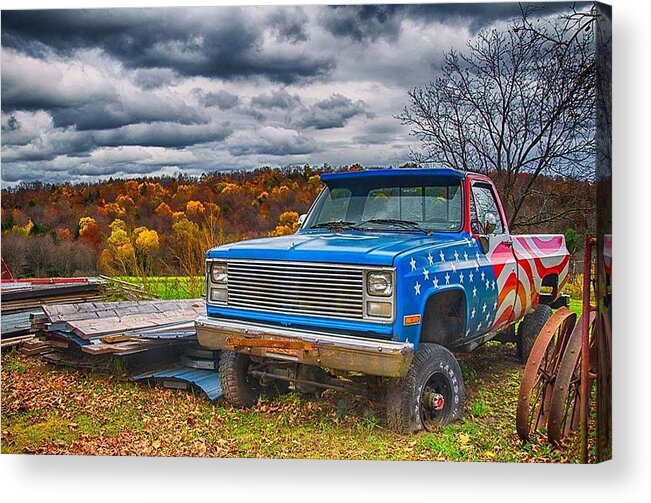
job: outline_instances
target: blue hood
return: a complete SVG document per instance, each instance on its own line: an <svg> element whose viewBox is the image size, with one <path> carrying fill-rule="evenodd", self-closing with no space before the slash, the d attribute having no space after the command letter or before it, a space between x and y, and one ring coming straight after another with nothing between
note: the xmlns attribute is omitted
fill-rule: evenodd
<svg viewBox="0 0 651 503"><path fill-rule="evenodd" d="M392 266L396 257L405 252L412 251L425 246L431 247L435 244L443 247L457 242L464 237L457 233L440 233L427 236L421 233L393 232L344 231L335 233L304 231L296 234L271 238L256 239L229 244L214 248L207 252L207 258L242 259L318 262L388 266Z"/></svg>

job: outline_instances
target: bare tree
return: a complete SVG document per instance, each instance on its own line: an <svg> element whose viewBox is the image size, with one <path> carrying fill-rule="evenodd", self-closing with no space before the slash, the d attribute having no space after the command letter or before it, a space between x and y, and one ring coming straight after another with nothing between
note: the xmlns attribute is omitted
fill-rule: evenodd
<svg viewBox="0 0 651 503"><path fill-rule="evenodd" d="M541 175L584 178L592 176L594 171L595 59L591 20L584 26L573 11L569 15L550 20L532 22L524 11L522 21L510 25L508 30L493 29L480 32L463 53L453 50L445 54L440 76L424 87L417 87L409 92L410 103L398 117L421 142L422 152L413 154L416 161L491 174L501 192L511 227L528 226L557 220L573 212L590 210L581 203L560 206L554 203L552 193L534 213L523 214L523 205L536 189L536 180Z"/></svg>

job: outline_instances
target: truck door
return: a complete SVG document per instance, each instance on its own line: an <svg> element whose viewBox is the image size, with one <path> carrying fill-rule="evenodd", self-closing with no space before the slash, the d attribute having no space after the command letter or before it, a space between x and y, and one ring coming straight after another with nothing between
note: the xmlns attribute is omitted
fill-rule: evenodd
<svg viewBox="0 0 651 503"><path fill-rule="evenodd" d="M474 180L471 185L470 216L472 233L482 242L479 253L483 253L492 267L496 285L496 297L494 301L495 313L491 330L497 330L506 326L514 319L514 308L517 292L517 264L514 254L512 242L507 226L497 201L493 186L487 182Z"/></svg>

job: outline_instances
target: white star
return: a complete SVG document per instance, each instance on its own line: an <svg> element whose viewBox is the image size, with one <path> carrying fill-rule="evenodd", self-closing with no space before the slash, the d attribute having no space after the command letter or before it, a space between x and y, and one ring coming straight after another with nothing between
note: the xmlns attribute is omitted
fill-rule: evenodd
<svg viewBox="0 0 651 503"><path fill-rule="evenodd" d="M493 304L493 309L496 310L497 308L497 306L498 304L496 300Z"/></svg>
<svg viewBox="0 0 651 503"><path fill-rule="evenodd" d="M462 270L459 275L459 279L460 283L463 283L464 281L464 275Z"/></svg>
<svg viewBox="0 0 651 503"><path fill-rule="evenodd" d="M475 255L478 262L480 261L480 257L478 252L476 252Z"/></svg>
<svg viewBox="0 0 651 503"><path fill-rule="evenodd" d="M446 271L445 278L446 285L449 285L450 283L450 277L448 273Z"/></svg>
<svg viewBox="0 0 651 503"><path fill-rule="evenodd" d="M423 268L423 272L424 280L429 280L429 270L426 269L428 268Z"/></svg>
<svg viewBox="0 0 651 503"><path fill-rule="evenodd" d="M415 271L416 269L416 262L414 258L412 256L410 262L411 267L411 271Z"/></svg>
<svg viewBox="0 0 651 503"><path fill-rule="evenodd" d="M439 256L442 262L445 262L445 257L443 251L441 250L439 254Z"/></svg>
<svg viewBox="0 0 651 503"><path fill-rule="evenodd" d="M468 256L467 252L464 251L464 260L466 261L468 260Z"/></svg>
<svg viewBox="0 0 651 503"><path fill-rule="evenodd" d="M487 323L490 318L490 312L489 312L487 313L486 314L486 322L487 320Z"/></svg>
<svg viewBox="0 0 651 503"><path fill-rule="evenodd" d="M473 319L474 318L476 313L476 309L474 307L471 312L471 319Z"/></svg>
<svg viewBox="0 0 651 503"><path fill-rule="evenodd" d="M491 287L492 285L492 290L495 290L496 289L496 285L495 281L492 281Z"/></svg>
<svg viewBox="0 0 651 503"><path fill-rule="evenodd" d="M474 238L472 239L468 239L467 242L468 246L471 247L472 247L472 246L474 242Z"/></svg>
<svg viewBox="0 0 651 503"><path fill-rule="evenodd" d="M438 278L435 276L433 280L433 284L436 289L440 288L439 287L438 282Z"/></svg>
<svg viewBox="0 0 651 503"><path fill-rule="evenodd" d="M476 262L475 269L477 271L479 271L479 262Z"/></svg>
<svg viewBox="0 0 651 503"><path fill-rule="evenodd" d="M415 295L419 295L420 294L420 290L421 286L419 282L417 281L414 287L415 291Z"/></svg>
<svg viewBox="0 0 651 503"><path fill-rule="evenodd" d="M485 279L485 274L483 270L481 273L481 280L484 281Z"/></svg>
<svg viewBox="0 0 651 503"><path fill-rule="evenodd" d="M433 265L434 259L433 261L433 257L430 251L427 258L430 266Z"/></svg>
<svg viewBox="0 0 651 503"><path fill-rule="evenodd" d="M469 272L469 282L472 283L473 281L474 274L471 270L471 272Z"/></svg>
<svg viewBox="0 0 651 503"><path fill-rule="evenodd" d="M459 255L457 251L455 249L454 256L456 261L460 260L459 259Z"/></svg>
<svg viewBox="0 0 651 503"><path fill-rule="evenodd" d="M486 289L488 290L490 287L490 280L486 280Z"/></svg>
<svg viewBox="0 0 651 503"><path fill-rule="evenodd" d="M476 330L478 331L480 330L482 326L482 322L481 322L477 325Z"/></svg>
<svg viewBox="0 0 651 503"><path fill-rule="evenodd" d="M485 302L482 307L482 312L485 313L487 308L487 304Z"/></svg>
<svg viewBox="0 0 651 503"><path fill-rule="evenodd" d="M477 290L476 287L473 287L473 297L476 297Z"/></svg>
<svg viewBox="0 0 651 503"><path fill-rule="evenodd" d="M456 273L456 265L453 263L451 263L451 267L452 271Z"/></svg>

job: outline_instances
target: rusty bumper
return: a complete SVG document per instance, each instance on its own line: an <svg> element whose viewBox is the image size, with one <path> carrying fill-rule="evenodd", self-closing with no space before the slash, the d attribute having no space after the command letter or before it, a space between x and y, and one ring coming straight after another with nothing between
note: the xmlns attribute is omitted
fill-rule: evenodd
<svg viewBox="0 0 651 503"><path fill-rule="evenodd" d="M200 317L195 322L198 340L202 346L215 350L226 350L248 354L259 357L319 366L334 369L360 372L365 374L392 377L401 377L405 375L413 357L413 344L374 339L330 334L322 332L309 331L205 317Z"/></svg>

